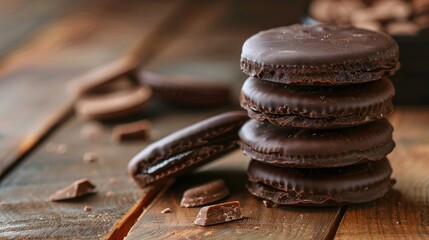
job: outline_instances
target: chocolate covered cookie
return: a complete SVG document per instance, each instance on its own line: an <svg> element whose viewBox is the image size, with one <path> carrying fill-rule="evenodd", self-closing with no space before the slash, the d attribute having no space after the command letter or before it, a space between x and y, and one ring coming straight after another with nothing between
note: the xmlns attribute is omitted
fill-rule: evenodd
<svg viewBox="0 0 429 240"><path fill-rule="evenodd" d="M380 198L390 189L393 183L390 177L392 172L391 166L386 158L380 161L361 164L342 168L320 169L307 169L285 168L264 164L254 160L250 164L248 170L248 182L246 186L250 193L258 197L272 202L281 205L320 206L338 205L367 202Z"/></svg>
<svg viewBox="0 0 429 240"><path fill-rule="evenodd" d="M250 117L259 121L267 121L279 126L288 126L304 128L340 128L363 124L369 122L382 118L391 113L393 109L392 98L395 93L394 87L390 80L386 78L376 81L353 85L341 86L301 86L281 84L262 80L251 77L244 82L241 92L240 99L241 106L247 110Z"/></svg>
<svg viewBox="0 0 429 240"><path fill-rule="evenodd" d="M326 25L307 26L299 25L286 26L260 32L247 39L243 45L241 57L241 68L244 73L254 77L266 80L288 84L311 85L340 85L367 82L380 79L385 76L391 76L397 71L400 65L398 60L399 54L397 43L389 36L383 33L369 31L348 26Z"/></svg>
<svg viewBox="0 0 429 240"><path fill-rule="evenodd" d="M180 130L153 143L148 146L135 156L129 163L128 168L130 174L141 188L163 181L169 178L174 177L218 158L238 148L238 131L241 126L248 118L245 112L241 111L232 111L212 117Z"/></svg>
<svg viewBox="0 0 429 240"><path fill-rule="evenodd" d="M363 125L354 127L339 129L327 129L323 130L303 129L288 127L280 127L267 123L259 122L255 120L250 120L244 124L239 133L240 139L240 146L243 152L249 157L264 163L285 167L314 168L333 168L356 164L371 161L376 161L382 159L393 150L395 144L392 138L393 128L387 120L383 119Z"/></svg>

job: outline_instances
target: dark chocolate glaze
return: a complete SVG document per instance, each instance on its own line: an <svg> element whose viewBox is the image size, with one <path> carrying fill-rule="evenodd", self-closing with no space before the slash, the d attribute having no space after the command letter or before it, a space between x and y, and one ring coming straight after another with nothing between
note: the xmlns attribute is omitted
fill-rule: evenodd
<svg viewBox="0 0 429 240"><path fill-rule="evenodd" d="M327 25L310 26L294 25L286 27L281 27L260 32L249 38L243 45L240 65L244 73L261 79L290 84L305 85L341 85L366 82L380 79L384 76L392 76L399 68L399 52L397 43L389 36L383 33L379 33L347 26Z"/></svg>
<svg viewBox="0 0 429 240"><path fill-rule="evenodd" d="M130 162L128 166L129 172L138 184L142 187L158 182L177 175L206 163L231 151L238 147L236 143L238 138L237 133L241 126L248 118L244 111L234 111L218 115L194 124L186 128L180 130L160 140L149 145L134 157Z"/></svg>
<svg viewBox="0 0 429 240"><path fill-rule="evenodd" d="M242 58L264 64L293 66L297 65L304 66L315 66L336 64L340 64L359 61L363 59L374 60L389 57L398 51L398 45L391 37L386 34L347 26L327 25L323 24L314 26L294 25L286 27L281 27L267 30L258 33L246 40L242 48Z"/></svg>
<svg viewBox="0 0 429 240"><path fill-rule="evenodd" d="M299 86L282 84L262 80L251 77L244 82L241 92L240 101L242 107L248 110L250 116L262 121L267 120L276 125L315 128L334 128L358 125L382 118L391 113L393 107L391 100L395 93L393 85L389 79L385 78L380 80L356 85L338 86ZM289 117L298 117L306 118L306 122L302 121L280 121Z"/></svg>
<svg viewBox="0 0 429 240"><path fill-rule="evenodd" d="M346 166L368 161L376 161L382 159L393 150L395 144L392 139L393 128L387 120L382 119L374 122L359 126L341 129L303 129L287 127L280 127L267 123L259 122L255 120L250 120L244 124L239 133L241 139L240 144L241 148L246 155L257 160L270 164L282 166L290 166L304 168L328 168Z"/></svg>
<svg viewBox="0 0 429 240"><path fill-rule="evenodd" d="M282 168L261 163L258 161L251 161L248 170L248 174L249 182L247 187L252 194L278 204L299 205L332 205L367 202L381 197L392 187L392 182L390 178L392 170L387 159L379 161L340 168L326 169L306 169Z"/></svg>

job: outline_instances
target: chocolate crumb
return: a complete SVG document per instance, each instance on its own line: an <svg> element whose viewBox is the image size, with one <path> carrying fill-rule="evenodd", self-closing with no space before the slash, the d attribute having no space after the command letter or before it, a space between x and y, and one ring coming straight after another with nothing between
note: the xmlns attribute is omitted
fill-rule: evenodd
<svg viewBox="0 0 429 240"><path fill-rule="evenodd" d="M267 200L263 200L263 203L265 207L270 208L274 208L278 207L278 204L276 204L272 202Z"/></svg>
<svg viewBox="0 0 429 240"><path fill-rule="evenodd" d="M91 193L95 193L96 189L95 185L88 180L90 179L85 178L76 181L69 185L57 191L50 196L49 195L49 200L54 201L58 201L72 199L77 198L81 196L86 195Z"/></svg>
<svg viewBox="0 0 429 240"><path fill-rule="evenodd" d="M112 131L112 139L118 142L120 142L128 140L146 140L149 136L150 125L149 121L145 120L124 124L120 124L115 126Z"/></svg>
<svg viewBox="0 0 429 240"><path fill-rule="evenodd" d="M86 152L83 156L83 162L87 164L93 163L97 161L98 159L97 154L93 152Z"/></svg>
<svg viewBox="0 0 429 240"><path fill-rule="evenodd" d="M259 227L257 226L254 227L255 230L259 230Z"/></svg>
<svg viewBox="0 0 429 240"><path fill-rule="evenodd" d="M85 206L84 209L85 212L88 212L92 210L92 207L90 206Z"/></svg>
<svg viewBox="0 0 429 240"><path fill-rule="evenodd" d="M166 208L160 212L163 214L168 213L170 213L173 211L169 208Z"/></svg>

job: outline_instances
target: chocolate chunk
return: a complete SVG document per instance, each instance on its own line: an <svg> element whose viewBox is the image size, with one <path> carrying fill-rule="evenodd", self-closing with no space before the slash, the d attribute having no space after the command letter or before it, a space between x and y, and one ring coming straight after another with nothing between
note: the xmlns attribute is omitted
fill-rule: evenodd
<svg viewBox="0 0 429 240"><path fill-rule="evenodd" d="M240 207L240 204L237 200L232 202L222 203L201 208L194 222L195 225L203 226L207 226L222 223L240 219L242 218L242 215Z"/></svg>
<svg viewBox="0 0 429 240"><path fill-rule="evenodd" d="M237 143L238 139L238 131L241 126L248 118L246 113L242 111L232 111L212 117L180 130L148 146L144 149L131 160L128 166L129 173L142 188L155 183L161 182L212 161L234 150L238 147Z"/></svg>
<svg viewBox="0 0 429 240"><path fill-rule="evenodd" d="M86 212L92 211L92 207L90 206L85 206L84 209L85 213Z"/></svg>
<svg viewBox="0 0 429 240"><path fill-rule="evenodd" d="M140 120L142 121L131 122L133 123L121 124L117 125L113 128L112 133L112 138L116 141L121 142L127 140L132 140L139 139L144 140L148 138L149 136L150 125L149 121L145 120Z"/></svg>
<svg viewBox="0 0 429 240"><path fill-rule="evenodd" d="M170 213L173 211L169 208L166 208L160 212L163 214L168 213Z"/></svg>
<svg viewBox="0 0 429 240"><path fill-rule="evenodd" d="M54 201L59 201L72 199L77 198L81 196L86 195L91 193L95 193L96 189L95 185L88 180L90 179L85 178L76 181L64 188L57 191L49 197L49 200Z"/></svg>
<svg viewBox="0 0 429 240"><path fill-rule="evenodd" d="M266 208L273 208L278 207L278 204L274 203L271 201L267 200L263 200L263 203Z"/></svg>
<svg viewBox="0 0 429 240"><path fill-rule="evenodd" d="M192 207L199 206L214 202L223 198L229 195L229 191L225 183L222 179L218 179L202 185L186 190L183 195L180 206L183 207Z"/></svg>

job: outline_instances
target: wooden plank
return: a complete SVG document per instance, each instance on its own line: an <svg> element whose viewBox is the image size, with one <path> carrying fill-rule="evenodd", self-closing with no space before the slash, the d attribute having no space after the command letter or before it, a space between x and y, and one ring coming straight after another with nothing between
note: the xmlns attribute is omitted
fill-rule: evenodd
<svg viewBox="0 0 429 240"><path fill-rule="evenodd" d="M32 148L57 121L59 117L58 112L67 112L69 99L65 96L65 86L68 80L99 65L108 63L120 57L135 43L150 36L153 30L177 8L181 2L127 0L129 1L107 1L91 2L81 7L57 21L48 25L29 42L0 62L0 177L25 153Z"/></svg>
<svg viewBox="0 0 429 240"><path fill-rule="evenodd" d="M0 40L1 44L0 49L0 59L18 47L29 39L34 34L42 28L48 23L81 5L84 1L80 0L76 1L56 0L43 0L35 2L30 0L4 0L0 2Z"/></svg>
<svg viewBox="0 0 429 240"><path fill-rule="evenodd" d="M331 235L330 229L334 228L341 215L340 207L315 208L286 207L276 208L266 208L260 199L254 197L245 189L244 185L247 178L246 171L248 160L239 150L232 154L196 173L184 176L178 179L174 185L157 201L146 210L131 230L126 239L245 239L253 238L276 239L325 239ZM188 188L218 178L224 179L232 194L221 202L239 200L242 206L244 219L224 224L205 227L200 227L192 224L200 208L183 208L179 206L183 192ZM169 214L161 214L161 211L168 207L173 211Z"/></svg>
<svg viewBox="0 0 429 240"><path fill-rule="evenodd" d="M395 128L394 136L397 146L393 152L389 157L393 170L393 176L397 181L393 190L383 198L377 201L371 203L348 207L346 212L337 232L336 239L429 239L429 177L427 173L429 168L429 129L427 125L429 121L429 113L427 108L399 108L390 119Z"/></svg>
<svg viewBox="0 0 429 240"><path fill-rule="evenodd" d="M129 176L126 169L129 159L142 149L148 142L138 141L119 144L110 139L111 125L106 125L107 129L101 141L90 141L83 139L80 133L85 122L74 117L68 121L45 142L41 147L36 149L19 167L12 170L2 181L0 185L0 216L0 238L27 239L97 239L102 237L110 231L134 205L143 196L144 201L149 201L148 196L141 192ZM159 114L159 107L155 106L146 110L139 118L146 118L152 120L153 141L171 132L224 110L220 109L209 111L192 111L173 109L162 109L164 114ZM84 177L89 177L96 185L99 191L94 195L68 202L52 202L47 199L50 194L74 181ZM82 157L85 152L94 152L100 157L96 163L86 164L82 161ZM63 154L59 154L55 150L56 144L64 144L68 150ZM93 207L92 211L86 212L82 209L87 205ZM155 195L150 192L150 198ZM147 202L140 207L147 206Z"/></svg>

